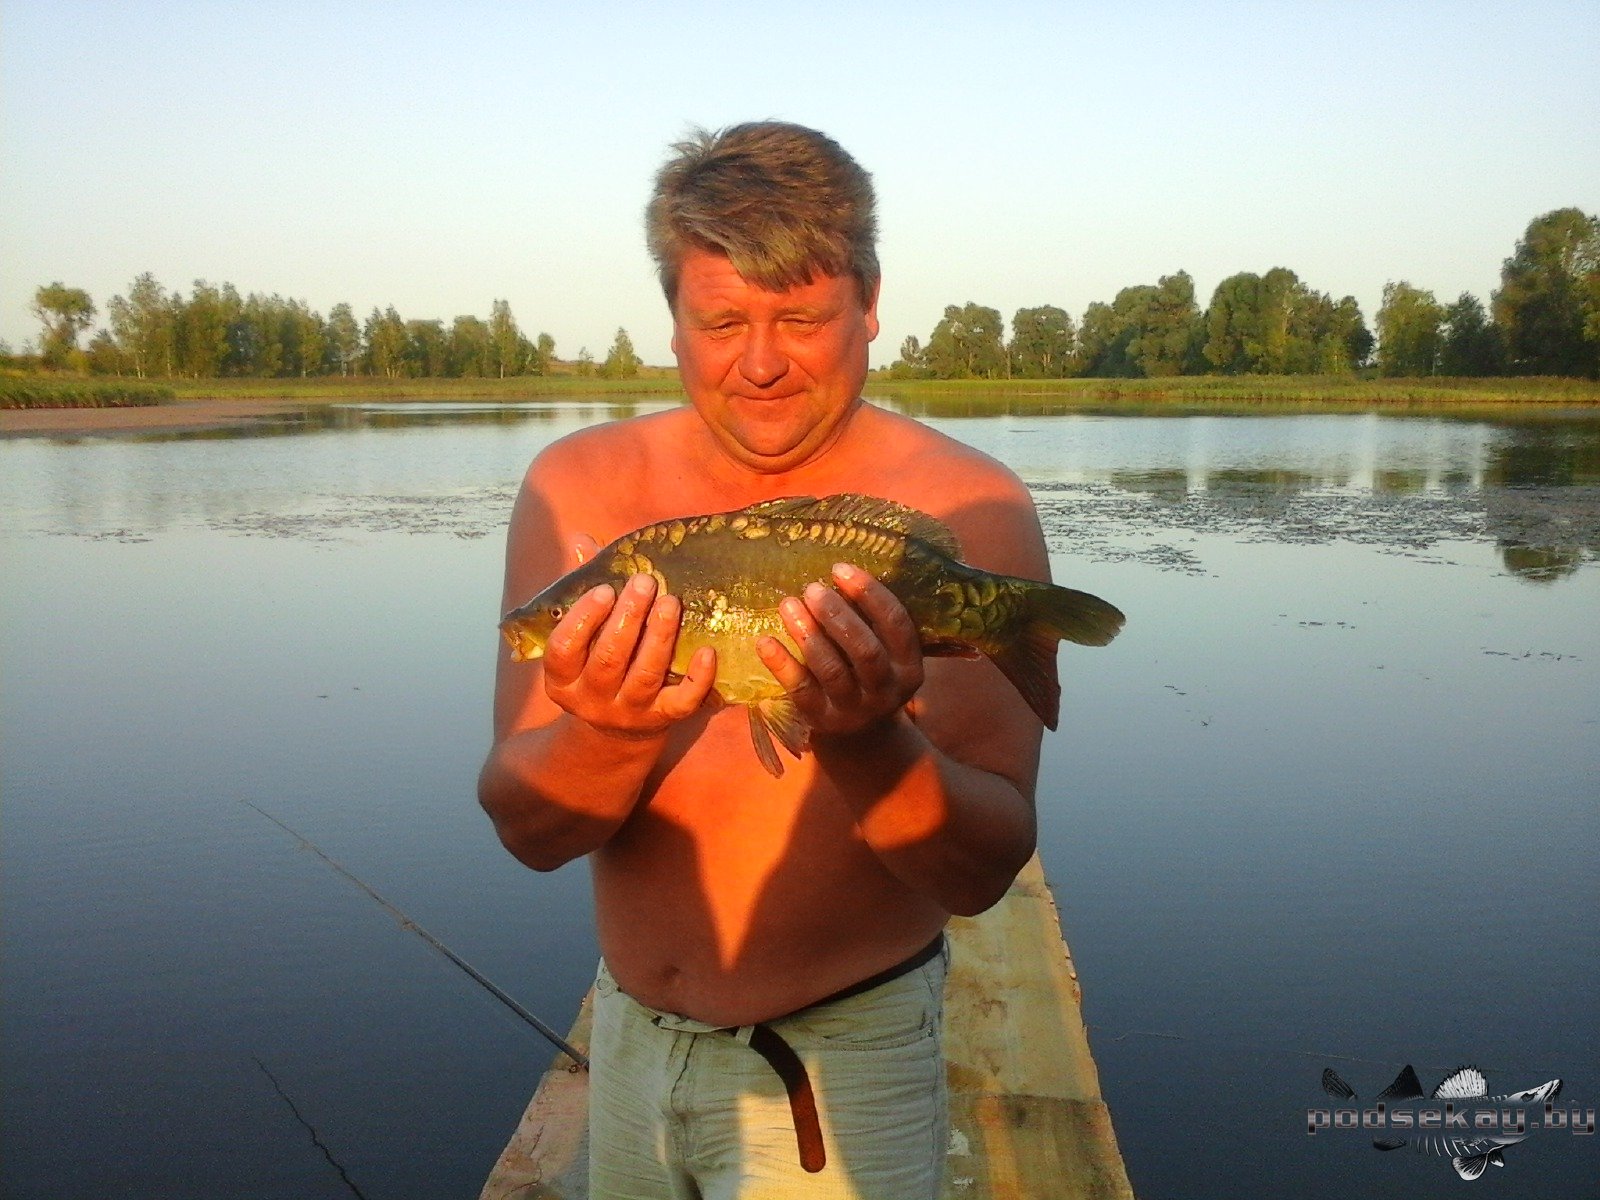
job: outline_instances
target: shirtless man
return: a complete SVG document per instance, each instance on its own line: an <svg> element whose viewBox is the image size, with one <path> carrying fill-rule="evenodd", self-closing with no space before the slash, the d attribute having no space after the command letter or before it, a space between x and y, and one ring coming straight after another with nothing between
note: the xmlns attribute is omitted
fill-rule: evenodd
<svg viewBox="0 0 1600 1200"><path fill-rule="evenodd" d="M812 728L810 750L776 779L759 766L741 709L707 703L716 656L705 648L681 680L666 675L680 606L647 576L588 592L559 623L540 662L498 665L493 746L480 778L480 798L509 852L540 871L589 855L602 956L591 1059L591 1185L596 1196L937 1196L947 1136L938 1036L948 914L976 914L998 901L1035 846L1033 795L1042 726L990 661L922 657L911 619L890 592L862 570L838 569L782 608L803 660L766 638L759 653ZM869 176L831 139L794 125L743 125L681 144L660 174L648 213L650 243L674 319L673 347L691 406L587 429L555 443L532 462L511 518L503 608L518 606L602 544L647 523L785 496L866 492L924 510L951 526L971 563L992 571L1047 580L1047 552L1027 490L1011 472L981 453L860 399L878 319L874 203ZM789 1049L804 1067L798 1084L782 1063ZM806 1125L820 1129L821 1147L806 1148ZM813 1094L820 1123L802 1111Z"/></svg>

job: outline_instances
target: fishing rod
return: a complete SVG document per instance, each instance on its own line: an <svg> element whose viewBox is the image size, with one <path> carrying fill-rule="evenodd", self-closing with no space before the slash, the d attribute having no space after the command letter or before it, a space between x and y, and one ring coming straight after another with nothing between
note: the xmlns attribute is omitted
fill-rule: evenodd
<svg viewBox="0 0 1600 1200"><path fill-rule="evenodd" d="M243 803L277 825L339 873L356 885L397 920L403 928L414 933L460 969L585 1070L589 1068L589 1059L541 1020L365 882L306 837L247 799Z"/></svg>

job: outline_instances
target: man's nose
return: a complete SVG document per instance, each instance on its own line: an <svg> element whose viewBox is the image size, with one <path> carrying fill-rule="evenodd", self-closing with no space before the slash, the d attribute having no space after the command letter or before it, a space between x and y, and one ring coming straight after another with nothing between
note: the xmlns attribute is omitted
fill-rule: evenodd
<svg viewBox="0 0 1600 1200"><path fill-rule="evenodd" d="M748 330L740 358L740 370L745 379L754 386L764 388L776 383L786 373L789 363L772 331L754 325Z"/></svg>

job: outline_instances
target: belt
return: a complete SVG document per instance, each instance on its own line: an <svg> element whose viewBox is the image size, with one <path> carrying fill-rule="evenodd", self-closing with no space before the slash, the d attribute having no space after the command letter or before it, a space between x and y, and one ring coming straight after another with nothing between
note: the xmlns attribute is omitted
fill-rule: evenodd
<svg viewBox="0 0 1600 1200"><path fill-rule="evenodd" d="M806 1172L820 1172L826 1164L826 1155L812 1087L803 1062L789 1044L767 1022L753 1025L717 1030L745 1043L768 1063L783 1083L788 1099L795 1130L800 1163ZM855 997L923 967L943 951L945 938L942 932L925 947L905 960L821 999L787 1016L793 1016L824 1005Z"/></svg>

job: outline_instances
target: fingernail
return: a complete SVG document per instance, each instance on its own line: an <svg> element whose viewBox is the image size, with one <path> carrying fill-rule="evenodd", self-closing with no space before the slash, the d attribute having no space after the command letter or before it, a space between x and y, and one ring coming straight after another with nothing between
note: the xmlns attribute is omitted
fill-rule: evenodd
<svg viewBox="0 0 1600 1200"><path fill-rule="evenodd" d="M677 615L678 609L678 602L676 597L669 595L663 595L656 600L654 607L655 615L662 620L669 619Z"/></svg>
<svg viewBox="0 0 1600 1200"><path fill-rule="evenodd" d="M851 581L857 577L858 571L856 567L848 563L835 563L832 569L834 576L842 581Z"/></svg>
<svg viewBox="0 0 1600 1200"><path fill-rule="evenodd" d="M785 616L797 619L803 616L805 612L804 605L796 599L788 598L783 601L780 607Z"/></svg>
<svg viewBox="0 0 1600 1200"><path fill-rule="evenodd" d="M634 593L641 595L646 595L654 591L655 583L652 576L641 574L637 574L630 579L629 586Z"/></svg>
<svg viewBox="0 0 1600 1200"><path fill-rule="evenodd" d="M609 604L615 600L615 592L610 584L602 584L592 590L590 596L598 602Z"/></svg>
<svg viewBox="0 0 1600 1200"><path fill-rule="evenodd" d="M806 586L805 593L805 597L808 601L815 602L821 601L827 594L829 589L819 582L814 582Z"/></svg>

